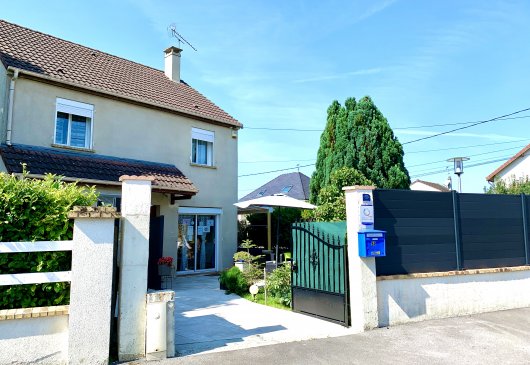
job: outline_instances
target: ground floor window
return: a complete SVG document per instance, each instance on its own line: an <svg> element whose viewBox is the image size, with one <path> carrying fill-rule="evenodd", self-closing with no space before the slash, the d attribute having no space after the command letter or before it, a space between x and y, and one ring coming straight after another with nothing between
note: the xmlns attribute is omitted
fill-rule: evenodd
<svg viewBox="0 0 530 365"><path fill-rule="evenodd" d="M180 272L193 271L211 270L216 268L216 261L218 229L218 214L195 214L189 213L183 214L179 213L178 224L178 246L176 271Z"/></svg>

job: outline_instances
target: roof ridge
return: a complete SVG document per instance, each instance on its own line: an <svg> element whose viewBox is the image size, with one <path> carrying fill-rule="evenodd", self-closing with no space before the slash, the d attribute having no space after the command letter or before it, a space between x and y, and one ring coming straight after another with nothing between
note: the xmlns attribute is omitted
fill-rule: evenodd
<svg viewBox="0 0 530 365"><path fill-rule="evenodd" d="M302 179L301 173L298 170L297 174L298 172L298 177L300 181L300 183L302 190L304 198L306 197L306 192L304 188L304 185Z"/></svg>
<svg viewBox="0 0 530 365"><path fill-rule="evenodd" d="M50 37L56 39L60 41L69 43L86 49L104 54L108 56L129 62L136 64L140 66L152 69L152 70L164 73L164 71L145 64L122 57L103 51L87 46L65 39L40 31L24 26L14 23L8 21L4 19L0 19L0 21L14 26L28 30L32 32L38 33L44 36Z"/></svg>

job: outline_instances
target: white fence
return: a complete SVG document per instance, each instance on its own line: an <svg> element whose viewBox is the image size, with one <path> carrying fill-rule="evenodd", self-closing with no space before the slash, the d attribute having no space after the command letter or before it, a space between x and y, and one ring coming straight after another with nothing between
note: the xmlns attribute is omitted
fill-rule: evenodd
<svg viewBox="0 0 530 365"><path fill-rule="evenodd" d="M0 286L62 282L70 282L70 306L0 310L0 364L37 364L108 364L110 335L111 293L113 264L114 219L120 217L113 208L79 207L68 215L74 219L74 241L12 242L0 242L0 254L34 252L72 251L72 271L0 274Z"/></svg>
<svg viewBox="0 0 530 365"><path fill-rule="evenodd" d="M62 282L67 282L71 281L71 271L63 271L59 272L38 272L32 273L4 274L0 275L0 286L12 285L35 284ZM51 251L72 251L73 241L42 241L38 242L0 242L0 254L11 253L46 252Z"/></svg>

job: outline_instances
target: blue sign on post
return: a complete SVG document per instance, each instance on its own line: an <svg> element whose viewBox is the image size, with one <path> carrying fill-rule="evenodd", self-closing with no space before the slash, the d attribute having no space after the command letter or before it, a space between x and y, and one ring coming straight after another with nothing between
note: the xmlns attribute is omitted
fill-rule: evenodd
<svg viewBox="0 0 530 365"><path fill-rule="evenodd" d="M386 256L386 247L385 243L386 233L385 231L377 230L364 230L359 232L358 231L359 253L359 257L377 257Z"/></svg>

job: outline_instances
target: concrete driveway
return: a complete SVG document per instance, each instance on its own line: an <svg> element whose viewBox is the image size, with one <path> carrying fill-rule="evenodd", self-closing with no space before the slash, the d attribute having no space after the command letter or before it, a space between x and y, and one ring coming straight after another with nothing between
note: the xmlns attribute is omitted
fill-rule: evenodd
<svg viewBox="0 0 530 365"><path fill-rule="evenodd" d="M304 340L342 336L354 333L354 331L339 325L289 311L273 308L248 301L234 294L226 295L224 291L219 289L218 276L197 276L177 277L172 284L176 294L175 303L175 323L176 349L178 356L232 350Z"/></svg>
<svg viewBox="0 0 530 365"><path fill-rule="evenodd" d="M387 328L381 328L358 334L341 337L321 339L247 349L243 351L232 351L204 354L163 360L155 363L161 365L226 364L237 365L277 363L306 365L311 364L335 364L414 365L419 364L440 365L467 364L471 365L530 364L530 307L512 310L487 313L477 315L419 322Z"/></svg>

